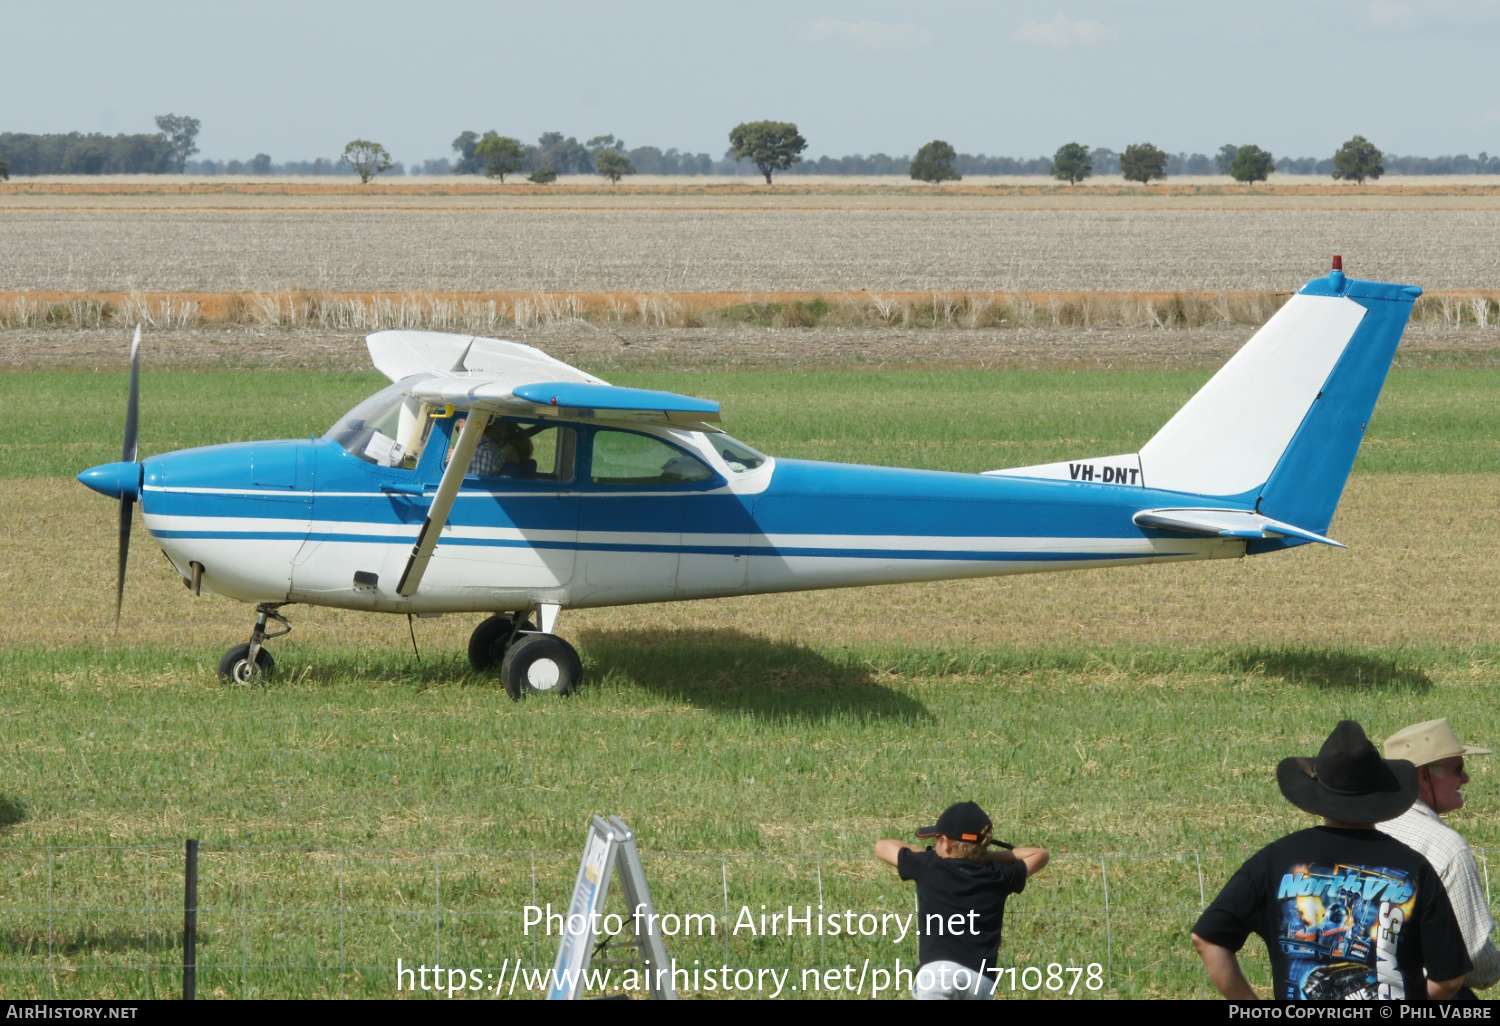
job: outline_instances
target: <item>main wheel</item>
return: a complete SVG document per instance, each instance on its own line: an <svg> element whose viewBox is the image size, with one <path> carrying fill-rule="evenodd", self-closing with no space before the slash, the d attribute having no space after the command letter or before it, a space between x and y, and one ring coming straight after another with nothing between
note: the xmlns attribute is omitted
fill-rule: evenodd
<svg viewBox="0 0 1500 1026"><path fill-rule="evenodd" d="M511 645L502 662L500 674L508 695L517 700L528 695L568 695L578 685L582 676L581 662L574 648L560 637L548 634L524 634Z"/></svg>
<svg viewBox="0 0 1500 1026"><path fill-rule="evenodd" d="M512 617L504 614L495 614L480 623L471 635L468 648L468 658L474 670L478 672L489 671L499 666L515 634L515 625ZM523 621L520 630L533 632L534 626L528 621Z"/></svg>
<svg viewBox="0 0 1500 1026"><path fill-rule="evenodd" d="M230 648L221 659L218 670L219 678L226 682L242 686L265 683L274 673L275 664L274 660L266 649L261 648L254 663L248 660L250 645L245 643Z"/></svg>

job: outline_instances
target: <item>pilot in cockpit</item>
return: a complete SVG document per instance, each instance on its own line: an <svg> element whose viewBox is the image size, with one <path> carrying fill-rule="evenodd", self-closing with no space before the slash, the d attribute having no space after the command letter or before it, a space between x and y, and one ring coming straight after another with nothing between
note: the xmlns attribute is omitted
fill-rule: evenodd
<svg viewBox="0 0 1500 1026"><path fill-rule="evenodd" d="M467 469L466 474L481 477L529 477L534 475L536 466L533 456L533 444L527 430L515 424L495 420L486 428ZM456 425L455 437L462 428L463 420Z"/></svg>

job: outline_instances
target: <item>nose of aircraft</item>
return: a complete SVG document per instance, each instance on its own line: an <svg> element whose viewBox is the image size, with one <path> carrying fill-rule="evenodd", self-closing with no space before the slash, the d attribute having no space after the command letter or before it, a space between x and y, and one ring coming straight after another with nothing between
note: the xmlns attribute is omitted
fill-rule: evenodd
<svg viewBox="0 0 1500 1026"><path fill-rule="evenodd" d="M93 490L115 499L139 500L144 466L138 462L116 462L90 468L77 475L77 480Z"/></svg>

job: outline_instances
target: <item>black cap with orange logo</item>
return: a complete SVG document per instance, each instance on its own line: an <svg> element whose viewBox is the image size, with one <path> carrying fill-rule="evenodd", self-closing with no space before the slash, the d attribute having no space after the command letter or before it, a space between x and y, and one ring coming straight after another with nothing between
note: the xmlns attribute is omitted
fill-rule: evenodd
<svg viewBox="0 0 1500 1026"><path fill-rule="evenodd" d="M992 827L990 817L974 801L954 803L944 811L933 826L918 829L915 836L925 839L942 835L951 841L978 842L988 838Z"/></svg>

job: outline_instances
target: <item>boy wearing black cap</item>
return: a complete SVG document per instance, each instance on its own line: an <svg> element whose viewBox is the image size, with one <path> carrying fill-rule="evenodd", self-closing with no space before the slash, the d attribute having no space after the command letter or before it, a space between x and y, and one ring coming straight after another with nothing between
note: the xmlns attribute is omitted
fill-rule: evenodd
<svg viewBox="0 0 1500 1026"><path fill-rule="evenodd" d="M1421 854L1374 828L1376 823L1395 818L1412 805L1418 794L1417 770L1409 760L1383 760L1358 723L1340 721L1315 758L1285 758L1276 769L1281 792L1294 806L1324 818L1324 826L1299 831L1277 840L1246 861L1192 928L1192 940L1215 986L1227 999L1252 1001L1258 997L1241 972L1236 953L1252 931L1265 940L1272 965L1274 1000L1382 999L1409 1000L1451 998L1472 966L1441 879Z"/></svg>
<svg viewBox="0 0 1500 1026"><path fill-rule="evenodd" d="M1013 848L1000 842L1002 850L986 850L992 839L992 821L975 802L960 802L946 809L935 825L917 830L917 837L935 839L934 846L925 849L892 839L876 842L875 855L897 868L900 879L916 881L918 901L919 968L913 978L913 995L918 999L989 999L995 982L984 975L995 971L1006 896L1023 891L1027 878L1047 865L1048 852L1041 848Z"/></svg>

